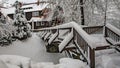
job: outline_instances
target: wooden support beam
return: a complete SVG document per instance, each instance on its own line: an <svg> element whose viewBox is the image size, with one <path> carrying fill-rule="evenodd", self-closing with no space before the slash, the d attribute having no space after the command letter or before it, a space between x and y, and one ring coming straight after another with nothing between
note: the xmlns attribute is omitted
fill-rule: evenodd
<svg viewBox="0 0 120 68"><path fill-rule="evenodd" d="M62 50L70 50L70 51L74 49L78 49L75 47L68 47L70 48L66 48Z"/></svg>
<svg viewBox="0 0 120 68"><path fill-rule="evenodd" d="M95 50L90 48L90 68L95 68Z"/></svg>
<svg viewBox="0 0 120 68"><path fill-rule="evenodd" d="M96 51L99 50L111 49L111 47L109 46L99 46L101 47L96 47L95 49Z"/></svg>

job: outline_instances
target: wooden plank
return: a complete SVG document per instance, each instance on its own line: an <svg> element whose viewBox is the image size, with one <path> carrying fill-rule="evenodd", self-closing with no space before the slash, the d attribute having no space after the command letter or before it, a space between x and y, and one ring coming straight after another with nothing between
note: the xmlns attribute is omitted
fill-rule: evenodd
<svg viewBox="0 0 120 68"><path fill-rule="evenodd" d="M63 49L60 53L62 53L64 50L69 44L73 39L74 38L72 38Z"/></svg>
<svg viewBox="0 0 120 68"><path fill-rule="evenodd" d="M63 52L65 50L69 50L78 49L75 47L71 47L63 49Z"/></svg>
<svg viewBox="0 0 120 68"><path fill-rule="evenodd" d="M86 29L93 28L103 28L103 26L83 26L83 29L88 28Z"/></svg>
<svg viewBox="0 0 120 68"><path fill-rule="evenodd" d="M96 51L99 50L111 49L111 47L109 46L99 46L101 47L96 47L95 49Z"/></svg>

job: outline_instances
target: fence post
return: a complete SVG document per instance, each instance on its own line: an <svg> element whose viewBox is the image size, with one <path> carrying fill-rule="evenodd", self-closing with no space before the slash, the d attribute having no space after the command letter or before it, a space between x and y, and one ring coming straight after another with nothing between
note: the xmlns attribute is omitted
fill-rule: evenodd
<svg viewBox="0 0 120 68"><path fill-rule="evenodd" d="M95 49L93 48L92 50L90 47L90 68L95 68Z"/></svg>

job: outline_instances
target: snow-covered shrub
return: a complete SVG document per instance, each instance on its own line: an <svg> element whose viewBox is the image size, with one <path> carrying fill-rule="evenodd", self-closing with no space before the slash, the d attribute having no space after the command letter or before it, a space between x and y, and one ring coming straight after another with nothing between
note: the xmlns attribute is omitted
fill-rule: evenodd
<svg viewBox="0 0 120 68"><path fill-rule="evenodd" d="M14 21L14 25L16 29L14 32L14 38L16 38L20 40L25 39L26 39L31 36L30 29L30 25L31 24L27 23L27 18L26 20L25 15L23 11L20 7L20 4L17 0L15 3L16 11L15 9Z"/></svg>
<svg viewBox="0 0 120 68"><path fill-rule="evenodd" d="M8 23L5 24L1 23L0 26L0 46L5 46L10 44L11 42L12 44L12 29L10 27L11 25L6 24Z"/></svg>

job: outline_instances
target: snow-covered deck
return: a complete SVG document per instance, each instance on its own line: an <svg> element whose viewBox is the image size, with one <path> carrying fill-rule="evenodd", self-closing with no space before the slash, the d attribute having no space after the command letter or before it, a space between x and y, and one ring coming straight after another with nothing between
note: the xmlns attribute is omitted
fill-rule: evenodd
<svg viewBox="0 0 120 68"><path fill-rule="evenodd" d="M18 55L28 57L32 59L33 61L42 62L51 62L58 63L59 59L66 56L64 55L66 54L60 53L55 54L57 53L47 53L45 47L45 43L35 34L37 33L33 33L33 36L27 40L25 41L20 42L22 41L16 41L9 46L5 47L0 47L0 55Z"/></svg>

